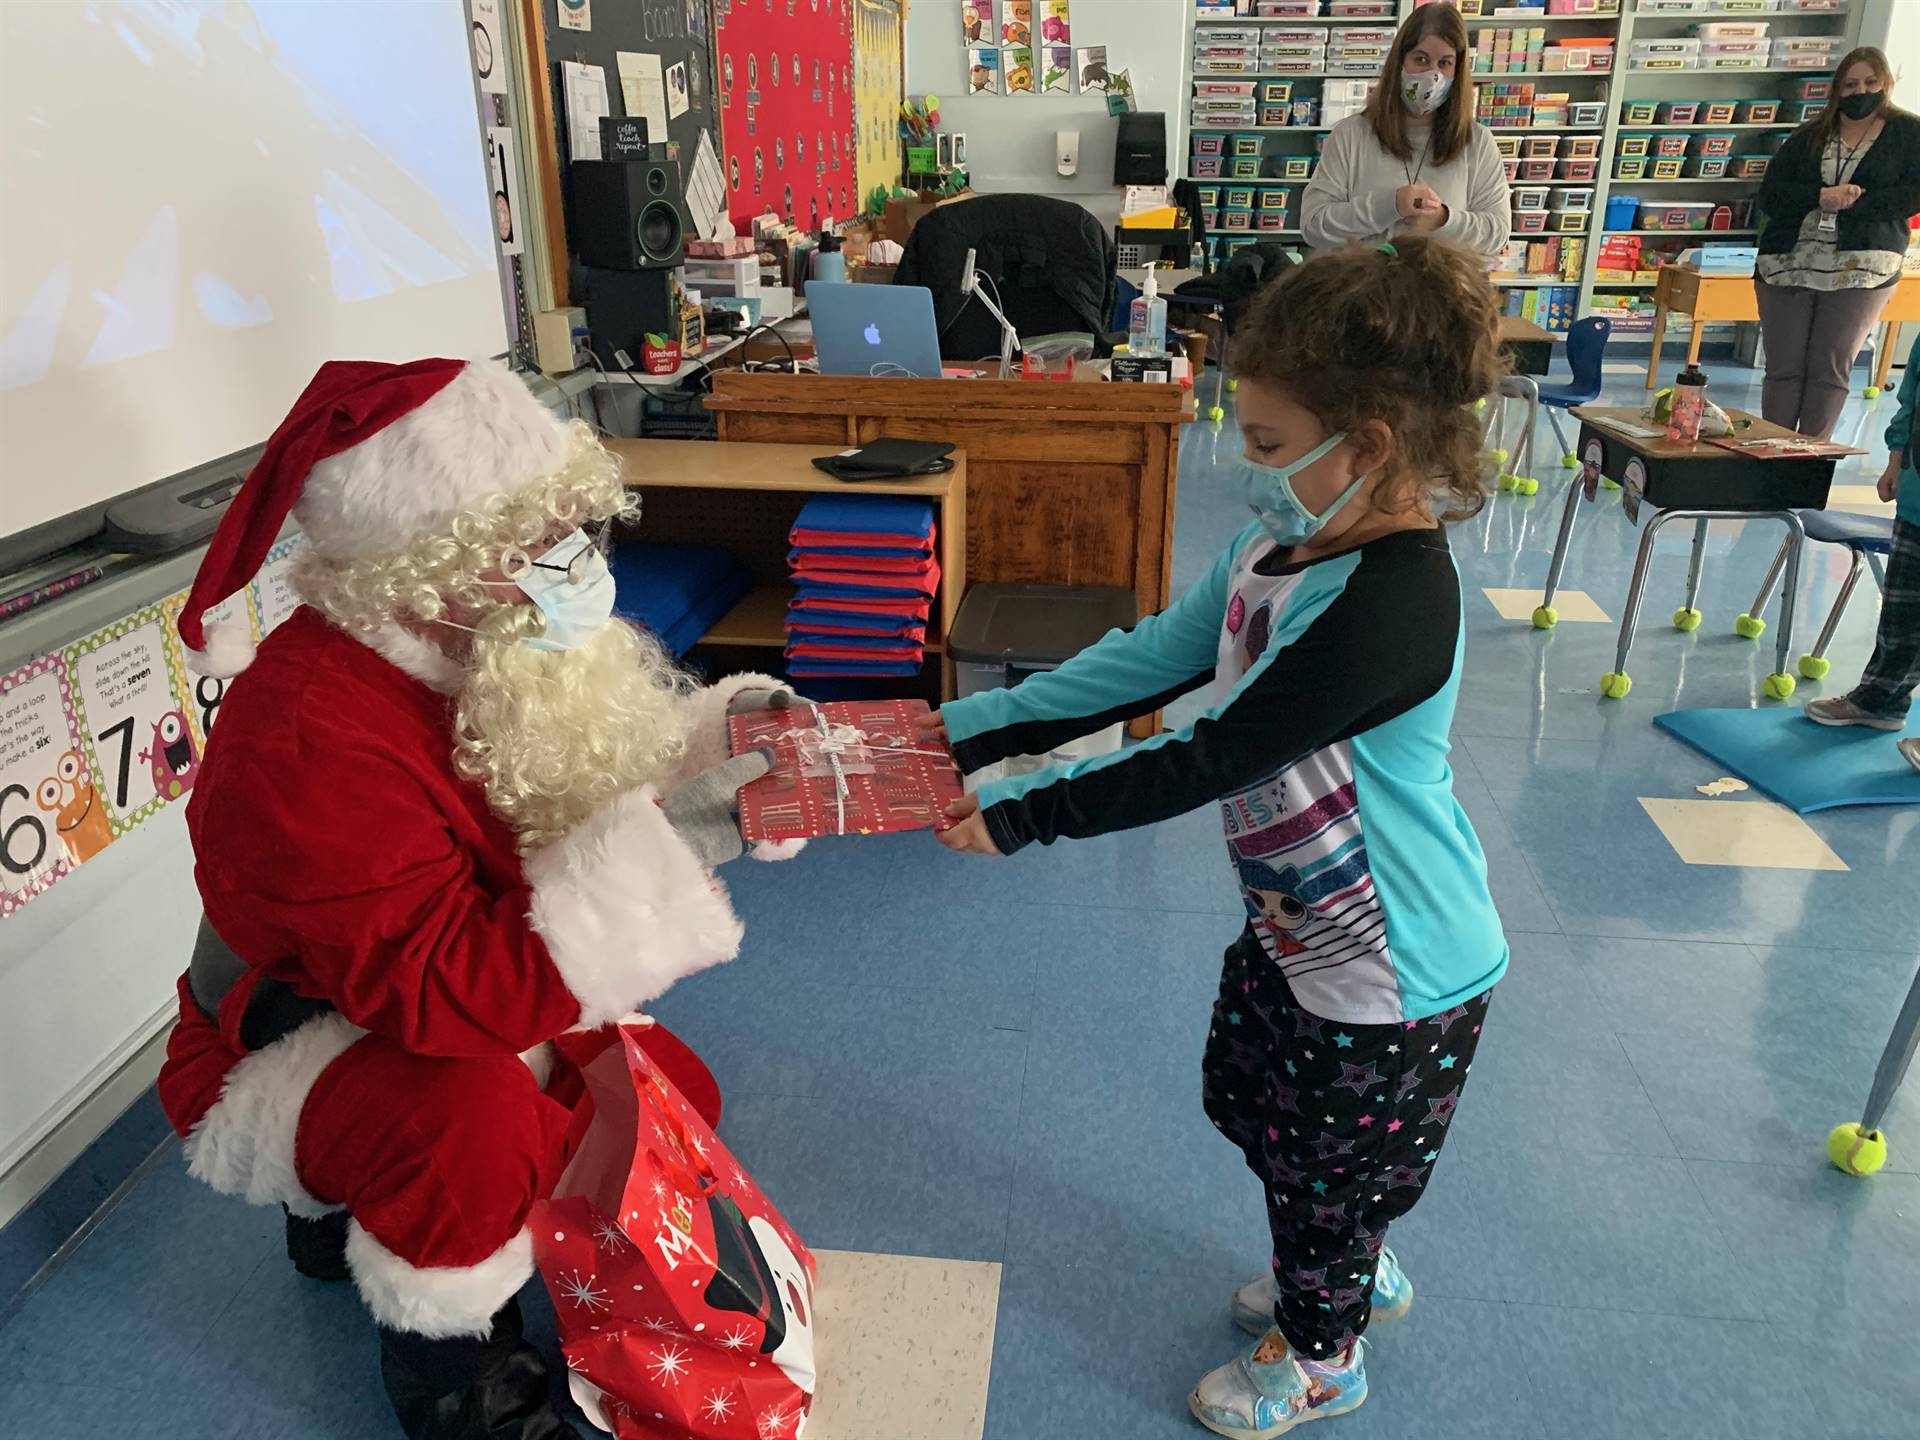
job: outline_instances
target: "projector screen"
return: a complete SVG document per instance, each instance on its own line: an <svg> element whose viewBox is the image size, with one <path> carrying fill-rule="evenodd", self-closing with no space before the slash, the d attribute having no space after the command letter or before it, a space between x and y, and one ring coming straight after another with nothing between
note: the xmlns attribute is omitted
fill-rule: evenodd
<svg viewBox="0 0 1920 1440"><path fill-rule="evenodd" d="M461 0L0 0L0 536L16 533L263 441L323 360L497 356L509 341L492 231L492 207Z"/></svg>

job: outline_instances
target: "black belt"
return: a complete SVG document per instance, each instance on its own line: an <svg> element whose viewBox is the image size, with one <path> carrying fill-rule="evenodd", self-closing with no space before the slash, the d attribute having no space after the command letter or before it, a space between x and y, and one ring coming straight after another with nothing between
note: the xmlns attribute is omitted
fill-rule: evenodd
<svg viewBox="0 0 1920 1440"><path fill-rule="evenodd" d="M332 1002L301 996L282 980L262 978L248 1002L241 1024L241 1041L250 1054L286 1036L315 1017L335 1011ZM188 989L197 1007L210 1020L216 1019L221 1002L250 968L219 936L202 916L188 971Z"/></svg>

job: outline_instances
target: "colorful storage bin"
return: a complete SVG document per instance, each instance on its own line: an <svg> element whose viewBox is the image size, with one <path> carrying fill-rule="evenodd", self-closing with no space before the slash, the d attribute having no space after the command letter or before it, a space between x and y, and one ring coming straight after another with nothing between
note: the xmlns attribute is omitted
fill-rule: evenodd
<svg viewBox="0 0 1920 1440"><path fill-rule="evenodd" d="M1670 157L1683 156L1688 153L1689 138L1686 134L1673 134L1654 137L1653 154L1657 157Z"/></svg>
<svg viewBox="0 0 1920 1440"><path fill-rule="evenodd" d="M1225 137L1217 134L1196 134L1193 138L1193 153L1197 156L1218 156L1223 153Z"/></svg>
<svg viewBox="0 0 1920 1440"><path fill-rule="evenodd" d="M1706 230L1715 207L1711 202L1661 202L1642 206L1639 217L1641 229L1680 232Z"/></svg>
<svg viewBox="0 0 1920 1440"><path fill-rule="evenodd" d="M1519 178L1525 181L1534 182L1547 181L1554 178L1557 161L1550 159L1524 159L1518 162Z"/></svg>
<svg viewBox="0 0 1920 1440"><path fill-rule="evenodd" d="M1731 158L1730 172L1733 177L1743 179L1759 179L1765 177L1771 156L1750 154Z"/></svg>
<svg viewBox="0 0 1920 1440"><path fill-rule="evenodd" d="M1222 212L1222 229L1229 231L1239 230L1244 231L1253 229L1253 212L1249 210L1229 210Z"/></svg>
<svg viewBox="0 0 1920 1440"><path fill-rule="evenodd" d="M1520 186L1513 189L1511 193L1512 208L1520 210L1529 210L1547 208L1550 191L1548 186Z"/></svg>
<svg viewBox="0 0 1920 1440"><path fill-rule="evenodd" d="M1669 101L1659 103L1657 119L1659 123L1680 125L1696 123L1701 102L1693 101Z"/></svg>
<svg viewBox="0 0 1920 1440"><path fill-rule="evenodd" d="M1552 191L1549 209L1556 211L1590 211L1594 192L1593 188L1581 186L1557 188Z"/></svg>
<svg viewBox="0 0 1920 1440"><path fill-rule="evenodd" d="M1697 156L1689 159L1686 163L1685 174L1690 178L1715 179L1725 177L1730 164L1730 158L1726 156Z"/></svg>
<svg viewBox="0 0 1920 1440"><path fill-rule="evenodd" d="M1523 234L1546 233L1550 212L1546 210L1515 210L1512 216L1514 233Z"/></svg>
<svg viewBox="0 0 1920 1440"><path fill-rule="evenodd" d="M1591 216L1589 210L1555 210L1550 212L1549 229L1555 233L1570 234L1584 234L1588 230Z"/></svg>
<svg viewBox="0 0 1920 1440"><path fill-rule="evenodd" d="M1732 155L1737 137L1733 132L1704 134L1699 137L1695 153L1702 156L1711 156L1724 157Z"/></svg>
<svg viewBox="0 0 1920 1440"><path fill-rule="evenodd" d="M1639 197L1629 194L1609 195L1606 207L1604 223L1608 230L1627 230L1635 228L1640 204Z"/></svg>
<svg viewBox="0 0 1920 1440"><path fill-rule="evenodd" d="M1559 152L1560 137L1556 135L1547 136L1525 136L1523 155L1525 159L1556 158Z"/></svg>
<svg viewBox="0 0 1920 1440"><path fill-rule="evenodd" d="M1497 153L1504 158L1519 158L1522 140L1518 135L1503 135L1495 134L1494 139L1496 145Z"/></svg>
<svg viewBox="0 0 1920 1440"><path fill-rule="evenodd" d="M1604 124L1605 116L1605 101L1580 101L1571 103L1569 110L1569 123L1573 125L1585 125L1600 126Z"/></svg>
<svg viewBox="0 0 1920 1440"><path fill-rule="evenodd" d="M1649 153L1653 137L1646 134L1622 134L1617 138L1616 151L1617 156L1644 157Z"/></svg>
<svg viewBox="0 0 1920 1440"><path fill-rule="evenodd" d="M1286 189L1278 187L1264 187L1258 193L1258 208L1263 211L1285 211L1289 205L1289 193Z"/></svg>
<svg viewBox="0 0 1920 1440"><path fill-rule="evenodd" d="M1230 209L1251 209L1255 203L1253 187L1227 187L1224 191L1224 205Z"/></svg>
<svg viewBox="0 0 1920 1440"><path fill-rule="evenodd" d="M1643 157L1619 156L1616 160L1613 178L1618 179L1636 180L1646 178L1648 161Z"/></svg>
<svg viewBox="0 0 1920 1440"><path fill-rule="evenodd" d="M1658 103L1651 100L1631 100L1622 103L1621 114L1622 123L1632 125L1644 125L1654 123L1657 117Z"/></svg>
<svg viewBox="0 0 1920 1440"><path fill-rule="evenodd" d="M1753 99L1740 102L1738 110L1738 122L1745 124L1762 124L1775 122L1780 110L1780 101Z"/></svg>
<svg viewBox="0 0 1920 1440"><path fill-rule="evenodd" d="M1236 134L1231 139L1231 155L1236 157L1259 156L1262 150L1262 137L1258 134Z"/></svg>
<svg viewBox="0 0 1920 1440"><path fill-rule="evenodd" d="M1600 155L1601 136L1569 136L1563 148L1563 157L1571 159L1595 159Z"/></svg>
<svg viewBox="0 0 1920 1440"><path fill-rule="evenodd" d="M1503 158L1501 162L1505 178L1510 183L1519 178L1519 172L1522 162L1515 158Z"/></svg>
<svg viewBox="0 0 1920 1440"><path fill-rule="evenodd" d="M1230 158L1226 163L1228 178L1239 179L1256 179L1260 177L1261 160L1258 156Z"/></svg>
<svg viewBox="0 0 1920 1440"><path fill-rule="evenodd" d="M1699 123L1714 125L1734 123L1738 103L1734 101L1713 101L1703 104Z"/></svg>
<svg viewBox="0 0 1920 1440"><path fill-rule="evenodd" d="M1259 212L1257 218L1257 228L1262 231L1272 232L1287 229L1288 212L1283 208L1276 210L1264 209Z"/></svg>
<svg viewBox="0 0 1920 1440"><path fill-rule="evenodd" d="M1312 157L1300 156L1278 157L1277 172L1280 178L1295 180L1303 180L1311 177L1314 162Z"/></svg>
<svg viewBox="0 0 1920 1440"><path fill-rule="evenodd" d="M1217 209L1220 203L1220 186L1197 186L1196 191L1197 202L1200 206L1207 209Z"/></svg>
<svg viewBox="0 0 1920 1440"><path fill-rule="evenodd" d="M1682 158L1657 158L1651 161L1650 178L1658 180L1683 178L1686 161Z"/></svg>
<svg viewBox="0 0 1920 1440"><path fill-rule="evenodd" d="M1272 80L1262 82L1260 89L1261 103L1271 105L1275 104L1284 105L1290 103L1292 96L1293 82L1288 80Z"/></svg>
<svg viewBox="0 0 1920 1440"><path fill-rule="evenodd" d="M1223 160L1217 156L1196 156L1192 162L1194 179L1219 179L1223 173Z"/></svg>
<svg viewBox="0 0 1920 1440"><path fill-rule="evenodd" d="M1569 159L1558 162L1557 178L1562 180L1585 183L1597 179L1599 161L1595 159Z"/></svg>

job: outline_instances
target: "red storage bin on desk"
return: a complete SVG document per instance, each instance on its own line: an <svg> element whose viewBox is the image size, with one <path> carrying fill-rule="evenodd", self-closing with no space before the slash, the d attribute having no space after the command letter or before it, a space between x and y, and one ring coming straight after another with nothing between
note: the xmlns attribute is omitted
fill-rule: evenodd
<svg viewBox="0 0 1920 1440"><path fill-rule="evenodd" d="M589 1418L620 1440L653 1440L668 1434L699 1440L747 1440L799 1433L815 1390L812 1255L643 1046L646 1028L626 1024L614 1031L564 1037L557 1045L586 1094L578 1103L577 1146L552 1199L536 1204L529 1220L537 1266L552 1296L572 1396Z"/></svg>

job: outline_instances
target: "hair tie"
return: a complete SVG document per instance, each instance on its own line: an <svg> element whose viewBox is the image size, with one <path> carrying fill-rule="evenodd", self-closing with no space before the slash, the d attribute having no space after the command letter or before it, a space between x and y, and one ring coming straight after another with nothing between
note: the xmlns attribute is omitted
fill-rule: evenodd
<svg viewBox="0 0 1920 1440"><path fill-rule="evenodd" d="M1381 242L1376 247L1377 252L1394 259L1399 258L1397 248L1390 242Z"/></svg>

